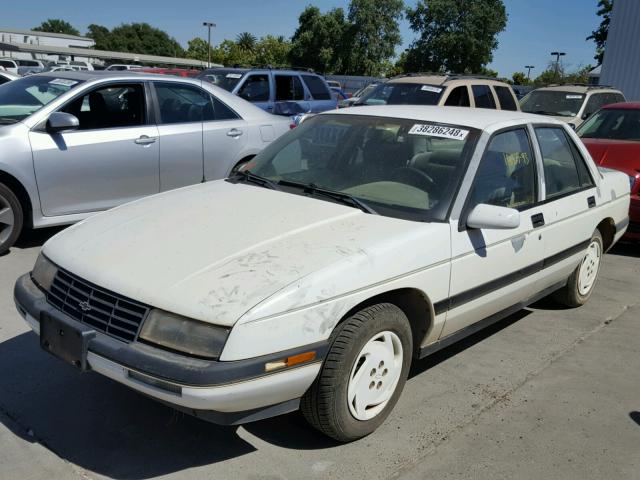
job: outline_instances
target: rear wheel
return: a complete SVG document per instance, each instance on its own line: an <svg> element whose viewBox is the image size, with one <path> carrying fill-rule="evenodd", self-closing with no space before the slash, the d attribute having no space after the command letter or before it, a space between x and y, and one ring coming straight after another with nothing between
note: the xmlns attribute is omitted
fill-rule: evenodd
<svg viewBox="0 0 640 480"><path fill-rule="evenodd" d="M412 343L411 330L407 317L397 306L384 303L365 308L343 322L334 333L331 347L318 378L302 399L301 410L308 422L323 433L339 441L352 441L372 433L386 418L395 405L405 385L411 360Z"/></svg>
<svg viewBox="0 0 640 480"><path fill-rule="evenodd" d="M554 293L554 298L561 303L570 307L577 307L585 304L590 297L594 289L599 271L602 257L604 251L602 235L598 229L594 233L581 262L569 278L566 286Z"/></svg>
<svg viewBox="0 0 640 480"><path fill-rule="evenodd" d="M14 244L22 229L23 223L23 211L20 202L13 192L5 185L0 182L0 254L4 253Z"/></svg>

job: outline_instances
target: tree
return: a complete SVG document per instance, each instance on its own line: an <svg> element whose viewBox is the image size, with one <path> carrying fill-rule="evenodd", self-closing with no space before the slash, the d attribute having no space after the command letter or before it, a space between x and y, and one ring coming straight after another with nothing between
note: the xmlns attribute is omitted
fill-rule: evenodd
<svg viewBox="0 0 640 480"><path fill-rule="evenodd" d="M189 41L188 42L188 47L185 53L185 57L207 62L208 58L208 49L209 45L207 41L203 40L202 38L196 37Z"/></svg>
<svg viewBox="0 0 640 480"><path fill-rule="evenodd" d="M316 6L309 6L299 15L299 26L292 37L289 58L292 65L302 67L310 67L317 71L327 73L334 73L341 72L346 61L346 55L343 43L348 26L343 9L339 8L334 9L323 15Z"/></svg>
<svg viewBox="0 0 640 480"><path fill-rule="evenodd" d="M404 5L403 0L351 0L348 16L349 25L345 32L346 37L342 43L349 46L349 54L345 66L352 75L380 75L384 69L389 67L388 61L395 55L395 49L402 41L399 29L398 21L402 15Z"/></svg>
<svg viewBox="0 0 640 480"><path fill-rule="evenodd" d="M256 46L257 40L255 36L248 32L241 32L236 38L236 43L240 49L249 52L253 52Z"/></svg>
<svg viewBox="0 0 640 480"><path fill-rule="evenodd" d="M512 76L512 81L514 85L528 85L530 82L530 78L529 80L524 72L514 72Z"/></svg>
<svg viewBox="0 0 640 480"><path fill-rule="evenodd" d="M107 50L107 45L110 33L109 28L96 24L92 24L88 26L87 32L87 36L95 41L95 45L94 48L101 50Z"/></svg>
<svg viewBox="0 0 640 480"><path fill-rule="evenodd" d="M411 45L407 53L406 69L416 71L444 71L460 73L475 73L492 60L492 52L498 46L497 35L506 28L507 14L502 0L419 0L415 7L406 9L411 29L420 36Z"/></svg>
<svg viewBox="0 0 640 480"><path fill-rule="evenodd" d="M594 58L598 63L598 65L602 64L607 38L613 4L613 0L599 0L598 5L599 8L597 12L598 16L602 17L602 20L598 29L593 31L590 36L587 37L586 40L593 40L596 45L596 54Z"/></svg>
<svg viewBox="0 0 640 480"><path fill-rule="evenodd" d="M180 57L184 56L184 51L180 44L165 32L159 29L153 27L146 23L134 23L130 24L123 24L109 31L104 27L96 25L90 26L90 33L98 36L96 39L96 48L106 50L147 54L154 55L176 57Z"/></svg>
<svg viewBox="0 0 640 480"><path fill-rule="evenodd" d="M33 28L32 30L36 31L52 33L56 33L72 35L79 36L80 32L69 23L63 20L59 19L48 19L40 24L39 26Z"/></svg>
<svg viewBox="0 0 640 480"><path fill-rule="evenodd" d="M269 65L275 67L283 67L288 66L288 58L291 48L291 44L285 37L281 36L276 37L271 35L267 35L259 40L255 47L255 60L257 65Z"/></svg>

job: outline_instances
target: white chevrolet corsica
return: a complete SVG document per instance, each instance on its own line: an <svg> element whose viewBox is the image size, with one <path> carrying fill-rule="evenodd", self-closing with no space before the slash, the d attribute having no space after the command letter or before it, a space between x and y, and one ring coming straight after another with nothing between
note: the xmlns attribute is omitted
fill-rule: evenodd
<svg viewBox="0 0 640 480"><path fill-rule="evenodd" d="M218 423L239 424L299 409L313 426L339 441L355 440L374 431L389 414L402 392L412 360L424 357L549 294L572 308L584 304L593 292L603 254L622 236L628 224L629 176L597 167L571 128L552 119L520 113L441 107L382 106L357 108L317 115L274 142L234 177L148 197L95 216L60 233L47 242L32 272L18 279L15 289L16 307L37 334L44 350L81 369L94 371L184 411Z"/></svg>

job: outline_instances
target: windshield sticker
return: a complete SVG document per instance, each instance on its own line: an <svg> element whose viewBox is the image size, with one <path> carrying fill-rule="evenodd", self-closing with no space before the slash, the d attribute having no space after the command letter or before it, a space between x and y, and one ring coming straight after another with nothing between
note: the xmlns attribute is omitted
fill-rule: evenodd
<svg viewBox="0 0 640 480"><path fill-rule="evenodd" d="M584 97L581 95L576 95L568 94L567 96L566 94L566 99L581 99Z"/></svg>
<svg viewBox="0 0 640 480"><path fill-rule="evenodd" d="M236 73L228 73L227 75L226 73L226 78L235 79L240 79L242 76L242 74Z"/></svg>
<svg viewBox="0 0 640 480"><path fill-rule="evenodd" d="M67 79L57 78L48 82L49 84L54 85L58 85L62 86L71 87L79 82L73 80Z"/></svg>
<svg viewBox="0 0 640 480"><path fill-rule="evenodd" d="M461 141L465 139L470 130L436 125L420 124L416 124L407 132L411 135L421 135L430 136L453 139Z"/></svg>
<svg viewBox="0 0 640 480"><path fill-rule="evenodd" d="M421 88L422 91L427 91L435 93L440 93L442 90L442 88L432 86L428 85L423 85Z"/></svg>

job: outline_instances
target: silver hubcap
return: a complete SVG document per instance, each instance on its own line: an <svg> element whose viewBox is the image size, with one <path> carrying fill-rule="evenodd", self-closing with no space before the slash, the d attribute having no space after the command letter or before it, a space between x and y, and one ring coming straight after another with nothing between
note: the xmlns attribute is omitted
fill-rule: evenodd
<svg viewBox="0 0 640 480"><path fill-rule="evenodd" d="M358 420L368 420L379 414L385 407L393 395L401 375L403 360L403 350L401 340L395 333L388 331L383 331L372 337L364 346L357 357L350 374L347 392L348 403L351 414Z"/></svg>
<svg viewBox="0 0 640 480"><path fill-rule="evenodd" d="M601 259L601 248L599 242L594 241L590 244L580 267L578 278L578 288L581 295L587 295L594 286L597 276Z"/></svg>
<svg viewBox="0 0 640 480"><path fill-rule="evenodd" d="M15 220L14 213L7 200L0 194L0 243L4 243L10 236L13 230Z"/></svg>

